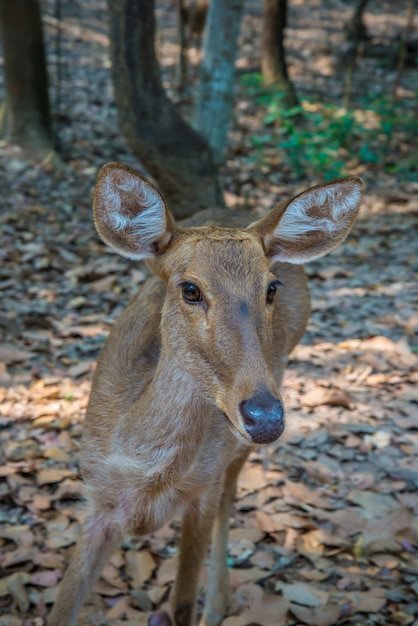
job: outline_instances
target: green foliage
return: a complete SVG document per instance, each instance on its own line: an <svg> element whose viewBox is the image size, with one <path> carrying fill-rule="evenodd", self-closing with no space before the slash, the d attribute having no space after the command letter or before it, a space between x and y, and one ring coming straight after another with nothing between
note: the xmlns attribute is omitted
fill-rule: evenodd
<svg viewBox="0 0 418 626"><path fill-rule="evenodd" d="M263 122L266 132L254 139L254 147L260 151L258 157L263 159L267 148L275 147L281 162L287 166L297 178L318 178L325 181L354 172L361 173L366 169L376 170L378 168L391 173L400 173L407 178L413 177L415 157L398 158L391 147L392 135L396 132L396 144L403 138L407 143L409 137L416 136L418 129L418 118L410 111L401 109L401 104L396 111L386 97L381 95L366 99L358 103L357 108L350 110L328 103L305 100L300 107L285 109L283 105L283 94L272 88L263 87L261 74L243 76L243 84L263 112Z"/></svg>

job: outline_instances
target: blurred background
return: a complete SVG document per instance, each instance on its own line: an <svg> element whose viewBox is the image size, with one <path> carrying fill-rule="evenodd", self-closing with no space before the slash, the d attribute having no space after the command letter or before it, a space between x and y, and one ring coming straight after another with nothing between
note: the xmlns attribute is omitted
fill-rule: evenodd
<svg viewBox="0 0 418 626"><path fill-rule="evenodd" d="M43 625L83 519L78 449L94 365L112 322L148 275L147 267L112 254L98 239L91 220L92 193L98 169L108 161L121 161L149 175L162 191L177 219L214 206L263 214L277 202L315 184L350 174L361 176L367 185L362 211L350 237L340 249L307 267L313 300L312 317L303 342L293 353L284 385L289 431L279 448L253 454L242 477L235 511L231 519L230 572L241 613L224 620L225 626L300 624L323 626L338 624L418 625L418 549L417 378L418 364L417 213L418 44L415 0L241 0L202 2L138 0L0 0L0 189L0 626ZM175 572L178 526L177 521L144 540L126 539L105 570L79 622L93 624L146 623L148 612L166 603Z"/></svg>

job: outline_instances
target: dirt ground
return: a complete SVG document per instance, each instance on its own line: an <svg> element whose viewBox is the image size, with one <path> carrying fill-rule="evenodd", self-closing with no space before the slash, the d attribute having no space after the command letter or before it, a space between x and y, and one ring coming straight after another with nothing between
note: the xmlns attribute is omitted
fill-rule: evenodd
<svg viewBox="0 0 418 626"><path fill-rule="evenodd" d="M348 240L334 253L308 266L313 306L311 320L302 343L292 354L284 386L288 428L280 444L254 451L241 476L238 496L231 518L229 553L230 576L240 613L226 618L222 626L281 625L331 626L335 624L418 626L418 287L418 178L390 174L374 166L360 170L367 187L360 216ZM95 361L115 318L147 277L148 269L111 253L98 239L91 221L91 199L96 173L102 164L113 159L140 167L120 137L110 78L105 2L63 2L61 54L62 84L58 90L56 64L56 26L53 3L43 2L53 105L57 120L63 167L56 169L26 161L15 147L0 147L0 442L0 626L40 626L44 624L84 518L78 460L82 425ZM126 537L107 565L80 617L80 624L146 624L149 612L166 604L175 574L179 525L176 521L150 536L139 539ZM342 25L349 17L353 3L341 1L297 0L291 3L287 40L291 76L301 97L340 102L344 84L335 64L343 43ZM265 132L258 109L238 80L236 110L223 172L228 207L244 205L260 215L280 199L318 181L297 179L285 163L256 158L251 138ZM391 46L404 30L407 2L371 2L365 20L376 50ZM354 99L371 90L390 92L397 66L381 62L371 55L362 57L354 82ZM258 2L247 3L237 66L240 74L258 66L261 13ZM168 2L158 9L160 27L158 47L166 87L175 98L174 13ZM406 67L399 97L416 107L417 68ZM395 139L393 154L413 149L414 137ZM206 569L203 574L200 601L204 598Z"/></svg>

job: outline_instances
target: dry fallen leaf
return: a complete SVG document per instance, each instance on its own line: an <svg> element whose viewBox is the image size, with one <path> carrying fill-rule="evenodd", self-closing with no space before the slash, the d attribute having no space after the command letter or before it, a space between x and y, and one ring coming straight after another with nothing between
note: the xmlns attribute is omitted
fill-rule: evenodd
<svg viewBox="0 0 418 626"><path fill-rule="evenodd" d="M252 623L264 626L281 626L285 624L289 603L283 598L279 596L266 595L260 586L248 583L240 586L237 590L236 594L238 603L244 608L243 612L238 616L232 616L228 617L222 622L222 626L247 626Z"/></svg>
<svg viewBox="0 0 418 626"><path fill-rule="evenodd" d="M132 587L136 589L141 588L143 584L150 579L156 566L155 560L149 551L145 549L139 551L129 550L125 553L126 563L126 573L132 580Z"/></svg>
<svg viewBox="0 0 418 626"><path fill-rule="evenodd" d="M374 588L376 589L371 589L366 592L345 592L344 597L345 603L351 605L351 614L362 613L377 613L386 603L386 589Z"/></svg>
<svg viewBox="0 0 418 626"><path fill-rule="evenodd" d="M77 523L70 523L68 517L61 515L48 524L47 529L48 537L46 541L48 548L52 550L69 546L75 543L78 538L80 529Z"/></svg>
<svg viewBox="0 0 418 626"><path fill-rule="evenodd" d="M10 344L2 343L4 344L0 344L0 362L10 364L28 360L34 356L33 353L26 350L22 350Z"/></svg>
<svg viewBox="0 0 418 626"><path fill-rule="evenodd" d="M300 397L301 404L308 407L315 407L325 405L341 406L347 409L353 409L355 405L352 399L347 392L337 388L325 388L317 386L316 388L305 394Z"/></svg>
<svg viewBox="0 0 418 626"><path fill-rule="evenodd" d="M368 519L373 519L377 517L383 517L388 514L399 509L399 505L391 495L387 494L382 494L369 491L362 491L355 489L348 494L347 499L351 502L361 506L363 511L364 517Z"/></svg>
<svg viewBox="0 0 418 626"><path fill-rule="evenodd" d="M286 599L291 602L314 608L315 607L326 606L328 599L328 593L318 589L312 585L296 582L298 583L288 584L280 581L276 583L275 590L281 592Z"/></svg>
<svg viewBox="0 0 418 626"><path fill-rule="evenodd" d="M273 554L264 550L259 550L249 558L250 561L253 565L265 570L271 571L274 565L274 558Z"/></svg>
<svg viewBox="0 0 418 626"><path fill-rule="evenodd" d="M17 605L21 613L28 611L30 604L29 596L24 584L24 579L22 575L18 573L18 574L9 578L9 581L7 586L10 594Z"/></svg>
<svg viewBox="0 0 418 626"><path fill-rule="evenodd" d="M299 554L303 555L308 559L314 564L324 553L324 546L321 542L320 538L320 534L315 531L311 531L298 536L296 542L296 548Z"/></svg>
<svg viewBox="0 0 418 626"><path fill-rule="evenodd" d="M63 479L73 475L73 474L70 470L64 469L55 468L51 467L52 468L44 468L40 470L37 474L37 482L39 486L61 482Z"/></svg>
<svg viewBox="0 0 418 626"><path fill-rule="evenodd" d="M141 612L134 608L130 605L128 597L122 597L119 602L106 612L106 616L108 619L117 618L127 618L130 620L135 620L135 624L138 626L146 626L148 623L148 617L146 613Z"/></svg>
<svg viewBox="0 0 418 626"><path fill-rule="evenodd" d="M38 585L44 587L51 587L56 585L62 576L62 569L48 569L48 570L36 572L31 575L31 584Z"/></svg>
<svg viewBox="0 0 418 626"><path fill-rule="evenodd" d="M178 568L178 555L170 557L163 560L158 569L157 577L158 585L166 585L166 584L174 581Z"/></svg>
<svg viewBox="0 0 418 626"><path fill-rule="evenodd" d="M312 626L335 626L340 616L341 610L339 606L335 605L331 605L324 607L315 608L303 606L294 603L290 603L290 610L297 619L302 621L305 624Z"/></svg>

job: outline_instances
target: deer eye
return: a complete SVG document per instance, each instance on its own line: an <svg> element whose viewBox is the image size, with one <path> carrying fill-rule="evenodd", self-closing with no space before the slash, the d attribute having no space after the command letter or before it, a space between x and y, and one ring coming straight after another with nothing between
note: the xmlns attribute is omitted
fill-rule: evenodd
<svg viewBox="0 0 418 626"><path fill-rule="evenodd" d="M194 304L202 301L201 293L199 289L195 284L186 282L182 284L182 293L184 298L186 302Z"/></svg>
<svg viewBox="0 0 418 626"><path fill-rule="evenodd" d="M276 282L272 282L269 286L267 290L266 301L268 303L273 303L276 292L277 291Z"/></svg>

